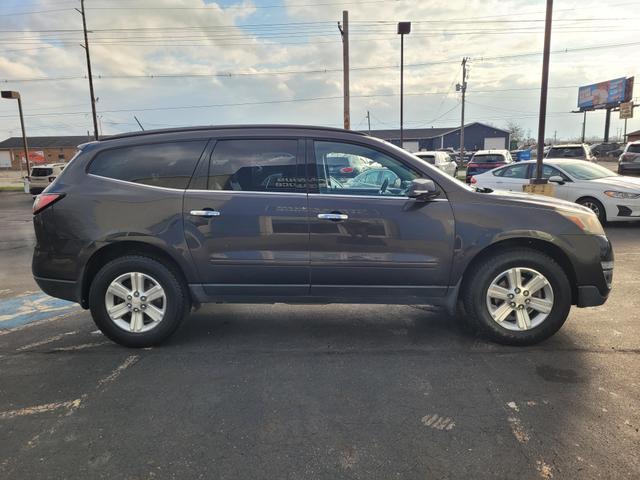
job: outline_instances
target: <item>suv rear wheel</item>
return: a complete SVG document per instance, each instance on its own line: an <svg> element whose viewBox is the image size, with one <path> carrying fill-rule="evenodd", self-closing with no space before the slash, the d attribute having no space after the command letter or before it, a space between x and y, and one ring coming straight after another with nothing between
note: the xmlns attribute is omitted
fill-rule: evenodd
<svg viewBox="0 0 640 480"><path fill-rule="evenodd" d="M568 278L561 266L550 257L537 251L529 249L519 249L506 251L492 256L476 267L471 275L464 283L463 300L468 322L487 337L496 342L509 345L528 345L537 343L548 338L561 328L569 313L571 305L571 290Z"/></svg>
<svg viewBox="0 0 640 480"><path fill-rule="evenodd" d="M158 344L170 336L178 327L189 310L189 299L186 285L174 272L158 260L144 256L132 255L119 258L104 265L95 276L91 285L89 300L91 312L96 325L110 339L122 345L130 347L146 347Z"/></svg>

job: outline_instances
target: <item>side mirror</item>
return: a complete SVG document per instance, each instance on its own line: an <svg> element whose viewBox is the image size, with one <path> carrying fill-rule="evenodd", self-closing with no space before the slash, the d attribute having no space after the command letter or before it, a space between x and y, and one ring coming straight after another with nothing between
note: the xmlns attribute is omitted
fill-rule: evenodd
<svg viewBox="0 0 640 480"><path fill-rule="evenodd" d="M560 176L559 175L555 175L550 177L549 177L548 181L554 183L556 183L560 185L564 185L565 183L564 179Z"/></svg>
<svg viewBox="0 0 640 480"><path fill-rule="evenodd" d="M439 196L440 192L437 187L433 180L427 179L421 179L419 178L412 181L408 189L407 194L408 197L423 201L427 201L436 197Z"/></svg>

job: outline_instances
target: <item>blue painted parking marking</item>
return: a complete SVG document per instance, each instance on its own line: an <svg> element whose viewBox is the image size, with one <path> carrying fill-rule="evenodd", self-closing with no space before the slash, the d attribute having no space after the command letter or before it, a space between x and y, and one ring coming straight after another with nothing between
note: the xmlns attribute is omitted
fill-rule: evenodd
<svg viewBox="0 0 640 480"><path fill-rule="evenodd" d="M31 323L67 313L80 308L78 304L64 300L54 298L40 292L6 299L0 299L0 330L6 330L22 326Z"/></svg>

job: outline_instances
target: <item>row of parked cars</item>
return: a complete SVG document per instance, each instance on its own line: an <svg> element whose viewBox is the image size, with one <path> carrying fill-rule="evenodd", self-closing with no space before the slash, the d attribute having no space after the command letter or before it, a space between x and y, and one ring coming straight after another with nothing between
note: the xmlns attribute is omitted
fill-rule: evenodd
<svg viewBox="0 0 640 480"><path fill-rule="evenodd" d="M588 207L597 215L601 223L619 221L640 220L640 178L629 176L629 174L640 174L640 141L627 144L619 160L618 173L579 156L573 157L565 152L576 150L576 146L557 146L550 149L543 163L542 177L554 184L554 196ZM476 188L522 192L523 186L536 176L536 161L512 162L505 156L501 162L496 153L496 161L491 165L471 159L466 181ZM484 168L471 168L476 165Z"/></svg>

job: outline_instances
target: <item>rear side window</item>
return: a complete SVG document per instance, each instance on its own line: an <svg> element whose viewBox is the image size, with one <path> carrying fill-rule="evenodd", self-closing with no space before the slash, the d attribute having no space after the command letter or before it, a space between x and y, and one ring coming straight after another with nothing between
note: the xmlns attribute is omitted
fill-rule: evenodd
<svg viewBox="0 0 640 480"><path fill-rule="evenodd" d="M180 142L162 143L116 148L99 153L89 166L88 173L115 179L148 185L180 189L186 189L197 162L206 146L207 141L186 141Z"/></svg>
<svg viewBox="0 0 640 480"><path fill-rule="evenodd" d="M528 164L517 164L506 168L502 170L501 176L505 178L523 179L527 178Z"/></svg>
<svg viewBox="0 0 640 480"><path fill-rule="evenodd" d="M640 153L640 144L630 144L627 150L628 153Z"/></svg>
<svg viewBox="0 0 640 480"><path fill-rule="evenodd" d="M253 191L258 192L268 191L281 192L287 192L306 191L304 164L299 161L298 148L298 139L235 139L233 140L221 140L216 143L211 159L209 170L208 185L209 190Z"/></svg>

